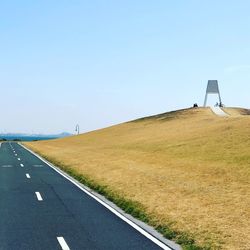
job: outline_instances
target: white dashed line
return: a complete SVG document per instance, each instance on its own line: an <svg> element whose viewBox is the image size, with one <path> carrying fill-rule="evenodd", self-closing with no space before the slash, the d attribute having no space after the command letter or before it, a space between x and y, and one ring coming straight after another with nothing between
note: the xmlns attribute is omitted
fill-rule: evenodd
<svg viewBox="0 0 250 250"><path fill-rule="evenodd" d="M17 154L14 155L17 156Z"/></svg>
<svg viewBox="0 0 250 250"><path fill-rule="evenodd" d="M14 166L10 165L2 165L1 167L6 168L10 168Z"/></svg>
<svg viewBox="0 0 250 250"><path fill-rule="evenodd" d="M57 239L59 243L61 246L62 250L70 250L70 249L63 237L57 237Z"/></svg>
<svg viewBox="0 0 250 250"><path fill-rule="evenodd" d="M29 180L31 178L29 174L26 174L26 176Z"/></svg>
<svg viewBox="0 0 250 250"><path fill-rule="evenodd" d="M43 199L40 193L39 192L35 192L35 193L37 197L38 201L43 201Z"/></svg>
<svg viewBox="0 0 250 250"><path fill-rule="evenodd" d="M24 165L22 164L19 165L22 167L24 167Z"/></svg>
<svg viewBox="0 0 250 250"><path fill-rule="evenodd" d="M16 159L19 161L22 159L18 158Z"/></svg>
<svg viewBox="0 0 250 250"><path fill-rule="evenodd" d="M35 167L43 167L43 165L32 165Z"/></svg>

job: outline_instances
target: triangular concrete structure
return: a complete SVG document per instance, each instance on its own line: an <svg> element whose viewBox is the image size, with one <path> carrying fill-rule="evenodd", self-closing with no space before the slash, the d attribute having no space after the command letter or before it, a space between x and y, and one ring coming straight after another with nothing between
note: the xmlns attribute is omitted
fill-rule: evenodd
<svg viewBox="0 0 250 250"><path fill-rule="evenodd" d="M209 94L218 94L219 100L219 104L222 105L221 95L220 94L218 82L217 80L209 80L208 82L205 98L204 103L204 107L206 107L207 103L207 99Z"/></svg>

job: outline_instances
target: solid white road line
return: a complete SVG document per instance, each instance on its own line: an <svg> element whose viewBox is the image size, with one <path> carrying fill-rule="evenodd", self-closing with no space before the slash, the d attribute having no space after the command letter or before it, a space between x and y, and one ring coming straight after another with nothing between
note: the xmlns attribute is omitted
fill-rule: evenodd
<svg viewBox="0 0 250 250"><path fill-rule="evenodd" d="M22 167L24 167L24 165L22 164L19 165Z"/></svg>
<svg viewBox="0 0 250 250"><path fill-rule="evenodd" d="M29 174L26 174L26 176L29 180L31 178Z"/></svg>
<svg viewBox="0 0 250 250"><path fill-rule="evenodd" d="M19 158L18 158L17 157L18 161L22 160Z"/></svg>
<svg viewBox="0 0 250 250"><path fill-rule="evenodd" d="M40 193L39 192L35 192L35 193L37 197L38 201L43 201L43 199Z"/></svg>
<svg viewBox="0 0 250 250"><path fill-rule="evenodd" d="M117 216L128 224L147 238L151 240L153 242L160 247L165 250L169 250L173 249L171 248L155 237L149 233L132 221L130 220L122 214L93 194L84 188L72 179L70 178L62 172L60 171L50 163L42 158L42 157L35 153L31 150L25 147L24 145L20 144L18 144L34 155L39 159L45 163L65 178L75 185L84 192L101 204Z"/></svg>
<svg viewBox="0 0 250 250"><path fill-rule="evenodd" d="M57 237L57 239L62 249L63 250L70 250L70 249L63 237Z"/></svg>

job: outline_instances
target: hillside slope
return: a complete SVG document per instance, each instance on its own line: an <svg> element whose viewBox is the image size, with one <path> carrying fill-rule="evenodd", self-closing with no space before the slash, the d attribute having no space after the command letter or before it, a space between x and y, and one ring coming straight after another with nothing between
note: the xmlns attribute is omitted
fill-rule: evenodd
<svg viewBox="0 0 250 250"><path fill-rule="evenodd" d="M174 230L185 232L192 236L200 246L209 246L213 249L250 249L250 200L249 196L250 178L250 115L239 115L226 118L217 117L207 108L182 110L145 118L104 129L80 135L57 140L26 143L29 147L52 160L71 167L91 179L107 187L114 192L143 205L147 213L161 224L167 225Z"/></svg>

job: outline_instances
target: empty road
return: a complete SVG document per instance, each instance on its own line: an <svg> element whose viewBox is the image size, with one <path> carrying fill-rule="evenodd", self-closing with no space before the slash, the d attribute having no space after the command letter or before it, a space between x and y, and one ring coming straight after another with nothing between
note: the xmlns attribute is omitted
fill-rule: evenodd
<svg viewBox="0 0 250 250"><path fill-rule="evenodd" d="M117 250L122 249L162 249L161 247L136 230L113 213L84 192L71 182L58 173L44 162L16 143L5 142L1 144L0 149L0 249L21 250L42 250L69 249L74 250L89 249L93 250L98 249L113 249Z"/></svg>

